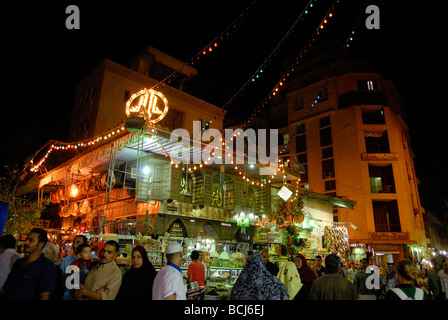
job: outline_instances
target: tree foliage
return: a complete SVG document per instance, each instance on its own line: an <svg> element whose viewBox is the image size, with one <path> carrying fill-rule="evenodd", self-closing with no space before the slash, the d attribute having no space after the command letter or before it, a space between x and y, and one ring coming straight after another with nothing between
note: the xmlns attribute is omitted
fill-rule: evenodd
<svg viewBox="0 0 448 320"><path fill-rule="evenodd" d="M36 219L40 218L41 213L49 203L49 199L43 199L40 201L34 201L33 199L29 199L25 196L21 197L16 196L20 183L20 171L16 168L11 168L5 164L3 167L3 171L0 177L0 200L9 204L9 209L5 226L4 234L11 234L17 238L19 238L21 234L26 234L31 230Z"/></svg>

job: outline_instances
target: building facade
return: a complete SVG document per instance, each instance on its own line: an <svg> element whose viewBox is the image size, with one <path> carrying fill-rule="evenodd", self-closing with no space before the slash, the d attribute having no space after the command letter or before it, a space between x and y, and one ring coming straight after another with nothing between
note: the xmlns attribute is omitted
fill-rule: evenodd
<svg viewBox="0 0 448 320"><path fill-rule="evenodd" d="M70 141L77 141L90 138L101 134L113 128L125 123L126 115L123 106L133 94L145 88L154 88L164 94L169 101L169 112L159 125L171 130L178 128L183 128L192 133L194 120L200 120L202 127L212 127L222 131L224 117L226 112L220 108L182 91L183 83L197 74L196 69L152 47L148 47L125 66L106 59L100 62L75 88L75 99L68 139Z"/></svg>
<svg viewBox="0 0 448 320"><path fill-rule="evenodd" d="M424 211L420 202L410 142L409 129L406 124L403 109L403 101L391 81L384 79L364 61L356 59L337 59L331 52L319 55L297 68L292 76L284 83L282 91L272 100L270 110L266 111L276 124L280 124L281 139L285 141L283 148L285 160L292 159L305 167L306 171L297 182L299 186L327 195L346 197L357 202L354 210L337 208L334 213L334 221L348 224L351 247L363 246L367 250L378 253L379 260L387 258L389 262L407 256L407 245L425 246L427 242L424 230L423 217Z"/></svg>

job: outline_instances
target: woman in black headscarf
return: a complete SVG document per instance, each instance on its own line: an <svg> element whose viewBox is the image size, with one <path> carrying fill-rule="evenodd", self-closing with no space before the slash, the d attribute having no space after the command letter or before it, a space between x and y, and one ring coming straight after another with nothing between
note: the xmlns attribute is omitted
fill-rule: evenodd
<svg viewBox="0 0 448 320"><path fill-rule="evenodd" d="M289 300L289 295L283 283L273 276L265 267L262 256L258 253L253 253L248 258L245 266L235 283L230 294L230 300Z"/></svg>
<svg viewBox="0 0 448 320"><path fill-rule="evenodd" d="M115 300L152 300L152 288L155 277L157 273L151 262L149 261L146 250L141 246L136 246L132 251L131 268L124 274L119 292Z"/></svg>

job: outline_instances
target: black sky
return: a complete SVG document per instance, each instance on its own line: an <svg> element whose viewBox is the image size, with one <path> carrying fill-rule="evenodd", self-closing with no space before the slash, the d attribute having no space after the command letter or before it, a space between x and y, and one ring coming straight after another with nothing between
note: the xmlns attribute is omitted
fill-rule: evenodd
<svg viewBox="0 0 448 320"><path fill-rule="evenodd" d="M254 0L140 1L92 1L16 1L4 5L1 14L2 72L6 86L3 95L1 138L1 159L4 164L33 153L49 139L66 140L71 109L73 105L73 88L103 57L124 64L146 46L150 45L186 62L223 31L251 4ZM369 1L341 0L339 18L329 29L336 39L345 40L354 21L361 16L361 23L352 45L353 50L371 60L386 79L391 79L404 99L407 120L410 130L412 147L416 155L415 161L424 207L441 215L441 196L448 197L448 171L444 166L448 147L444 106L446 59L444 45L444 11L433 3L420 2L375 0ZM203 99L220 107L228 101L271 52L295 20L308 1L257 0L256 4L219 45L216 51L201 59L197 65L198 75L195 84ZM332 0L319 0L314 2L315 7L280 49L271 66L278 66L279 60L302 48L323 16L318 14L327 10ZM260 82L258 90L245 90L242 96L229 106L230 111L246 107L248 111L268 94L269 82ZM364 23L367 16L363 9L372 3L380 7L380 30L367 30ZM65 27L66 7L73 4L80 8L81 30L69 30ZM280 70L267 69L275 81L280 80Z"/></svg>

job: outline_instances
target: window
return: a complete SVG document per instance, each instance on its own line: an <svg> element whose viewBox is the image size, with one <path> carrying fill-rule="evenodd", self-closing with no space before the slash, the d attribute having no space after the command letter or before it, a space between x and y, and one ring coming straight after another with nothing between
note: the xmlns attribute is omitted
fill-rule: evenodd
<svg viewBox="0 0 448 320"><path fill-rule="evenodd" d="M327 146L332 144L332 140L331 127L326 127L328 128L320 129L320 146L322 147Z"/></svg>
<svg viewBox="0 0 448 320"><path fill-rule="evenodd" d="M294 135L298 135L306 133L305 132L305 123L300 123L302 124L295 125L294 131Z"/></svg>
<svg viewBox="0 0 448 320"><path fill-rule="evenodd" d="M328 100L328 88L325 86L321 87L317 90L317 96L315 100L313 100L311 106L313 107L318 103Z"/></svg>
<svg viewBox="0 0 448 320"><path fill-rule="evenodd" d="M372 91L377 90L377 81L375 80L367 80L359 79L358 78L357 83L358 90L367 90Z"/></svg>
<svg viewBox="0 0 448 320"><path fill-rule="evenodd" d="M376 200L372 200L375 228L375 232L401 232L401 227L398 209L397 200L382 201Z"/></svg>
<svg viewBox="0 0 448 320"><path fill-rule="evenodd" d="M381 132L376 132L366 131L365 134L366 152L369 153L390 153L390 149L388 139L387 131Z"/></svg>
<svg viewBox="0 0 448 320"><path fill-rule="evenodd" d="M328 88L326 86L322 86L324 87L319 88L317 92L317 99L322 99L327 97L328 95Z"/></svg>
<svg viewBox="0 0 448 320"><path fill-rule="evenodd" d="M336 184L335 180L328 180L326 181L325 182L325 191L331 191L336 190Z"/></svg>
<svg viewBox="0 0 448 320"><path fill-rule="evenodd" d="M385 124L385 120L384 109L383 108L374 111L362 110L362 118L363 124Z"/></svg>
<svg viewBox="0 0 448 320"><path fill-rule="evenodd" d="M302 124L295 125L294 131L296 146L296 153L306 152L306 140L305 127L305 123L300 123Z"/></svg>
<svg viewBox="0 0 448 320"><path fill-rule="evenodd" d="M329 116L321 118L319 120L319 128L322 128L327 127L331 125L330 118Z"/></svg>
<svg viewBox="0 0 448 320"><path fill-rule="evenodd" d="M306 152L306 135L301 135L296 137L295 136L296 144L296 153Z"/></svg>
<svg viewBox="0 0 448 320"><path fill-rule="evenodd" d="M289 134L287 133L283 134L278 135L279 140L278 144L279 146L288 144L289 142Z"/></svg>
<svg viewBox="0 0 448 320"><path fill-rule="evenodd" d="M333 159L329 159L327 160L323 160L322 163L322 171L323 179L332 178L336 177L335 176L334 161Z"/></svg>
<svg viewBox="0 0 448 320"><path fill-rule="evenodd" d="M381 166L377 165L369 165L369 174L371 190L371 193L395 193L395 189L392 165Z"/></svg>
<svg viewBox="0 0 448 320"><path fill-rule="evenodd" d="M298 154L297 157L300 164L308 163L307 162L307 154L305 153L301 153L303 154Z"/></svg>
<svg viewBox="0 0 448 320"><path fill-rule="evenodd" d="M328 148L323 148L322 151L322 159L331 158L333 157L333 148L331 147L326 147Z"/></svg>
<svg viewBox="0 0 448 320"><path fill-rule="evenodd" d="M296 111L300 110L304 108L304 97L302 96L298 96L300 97L295 97L293 101L293 105L294 111Z"/></svg>

